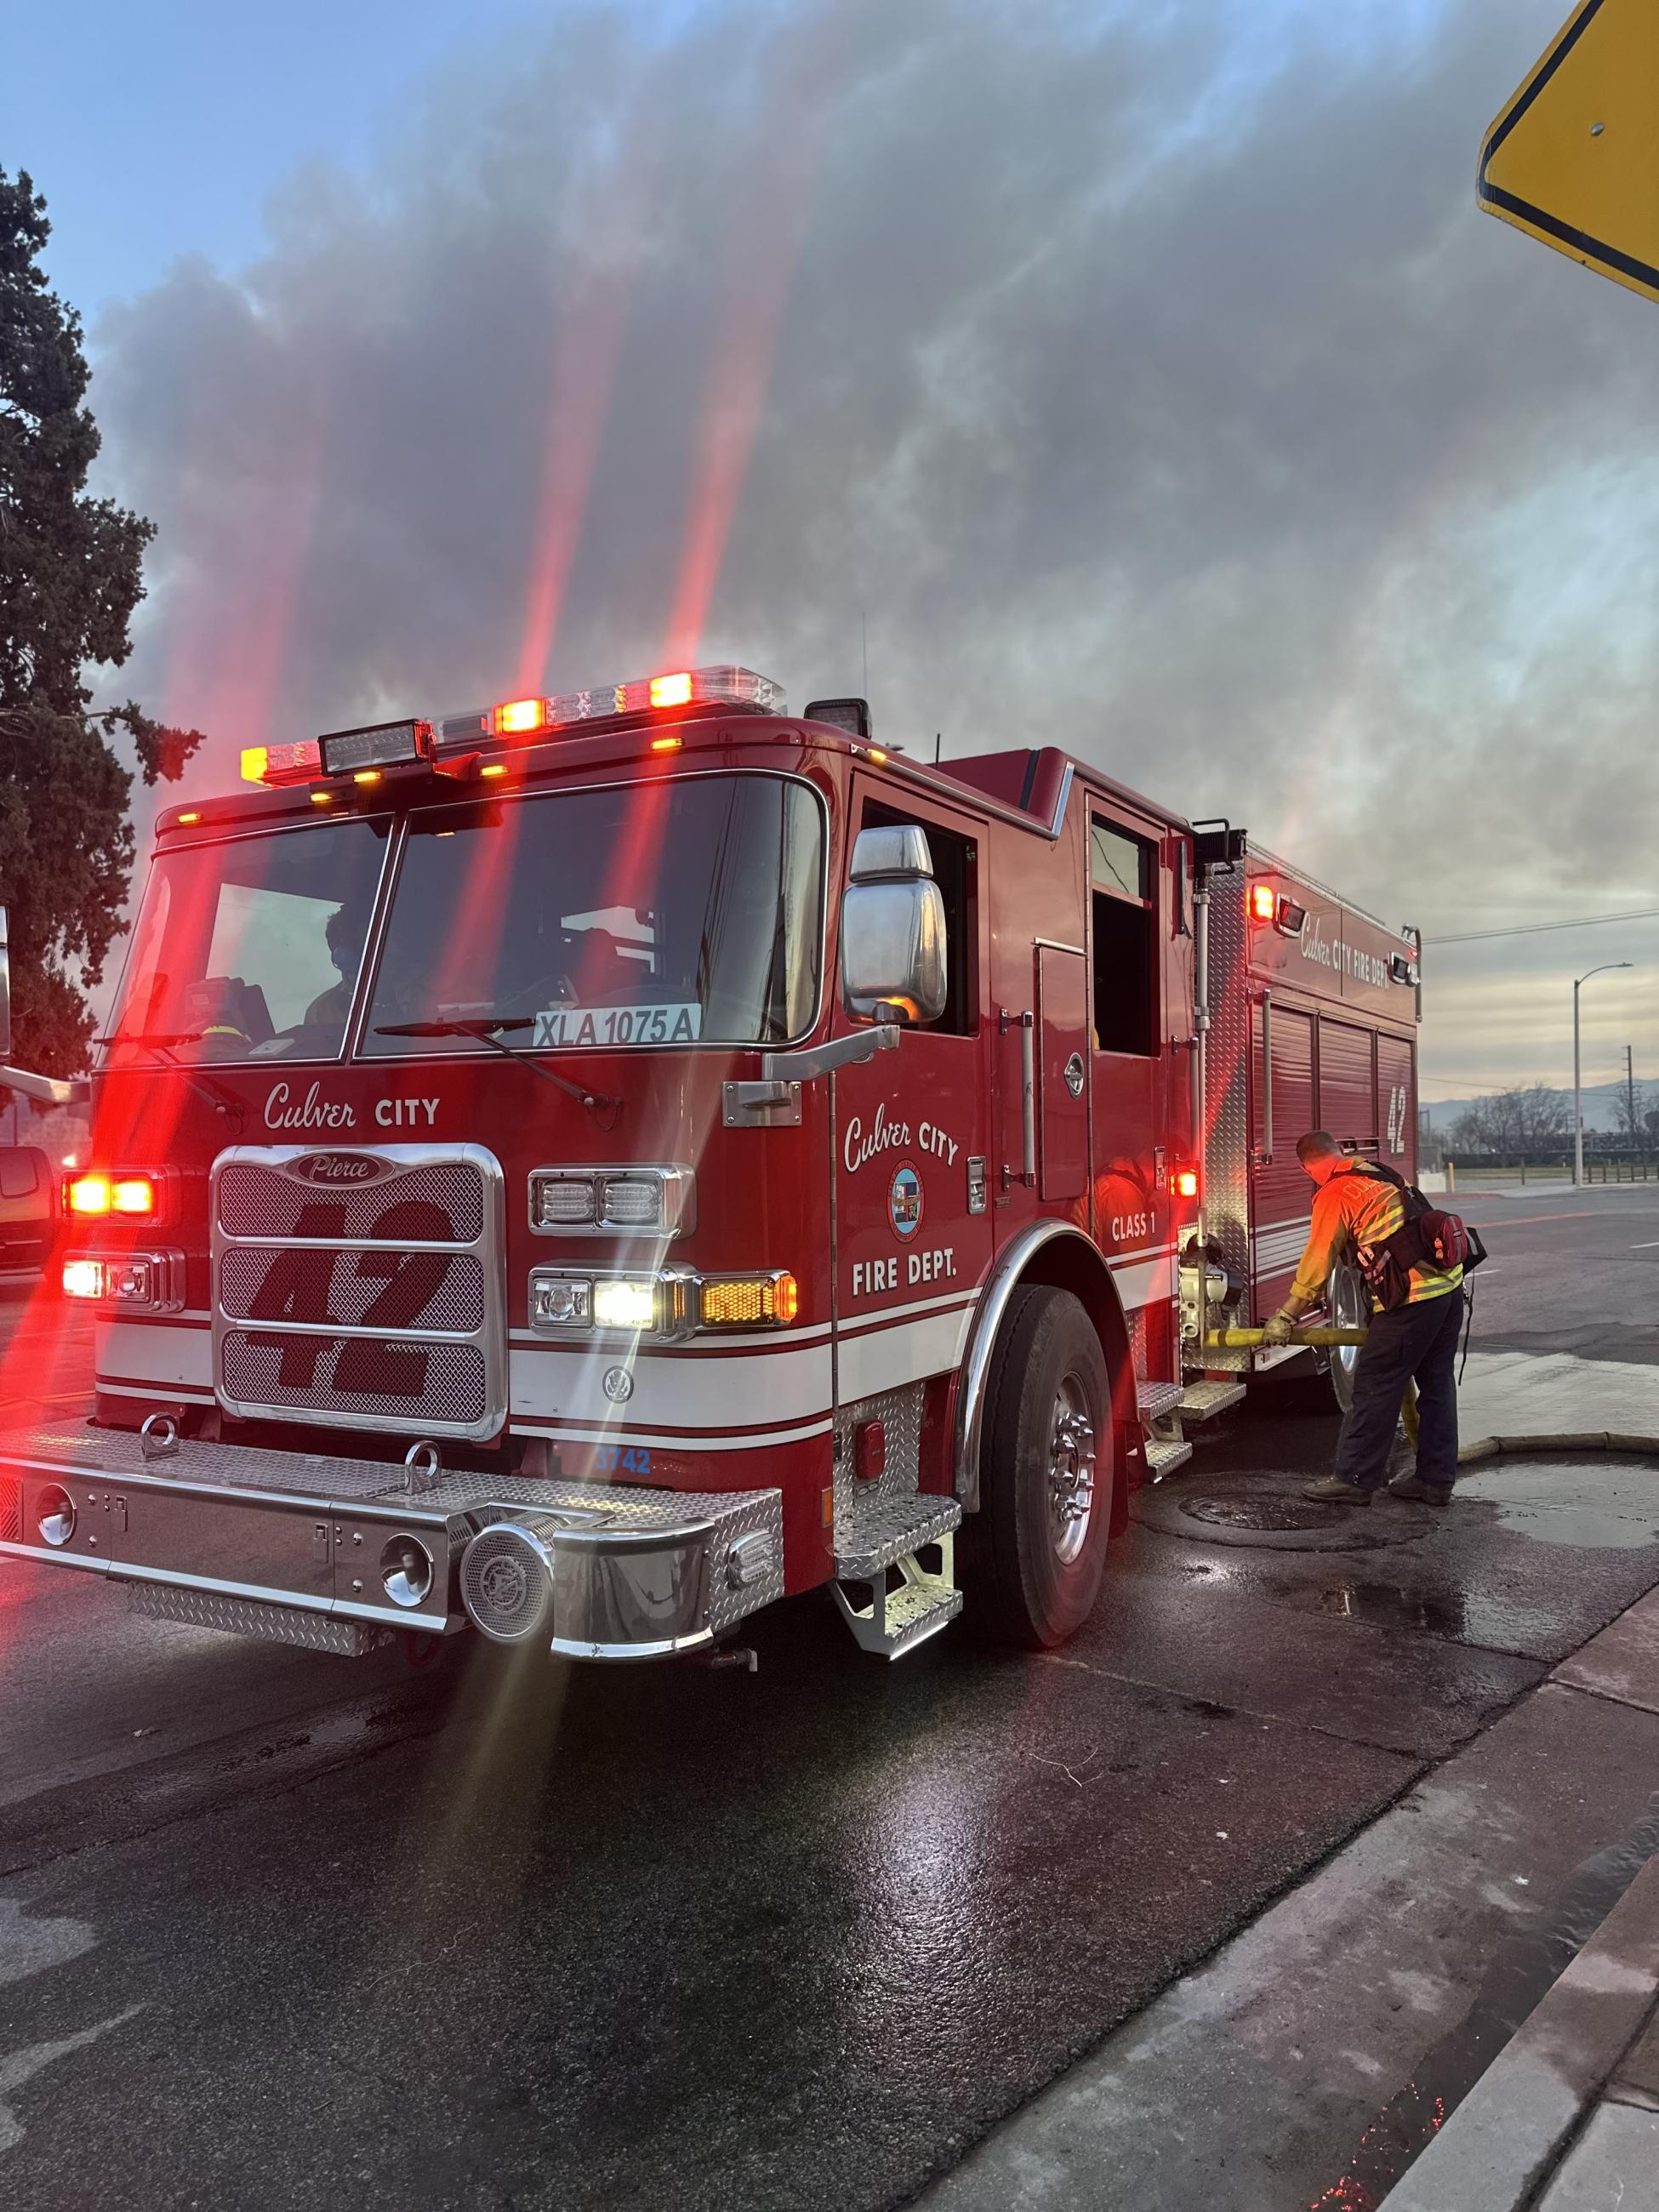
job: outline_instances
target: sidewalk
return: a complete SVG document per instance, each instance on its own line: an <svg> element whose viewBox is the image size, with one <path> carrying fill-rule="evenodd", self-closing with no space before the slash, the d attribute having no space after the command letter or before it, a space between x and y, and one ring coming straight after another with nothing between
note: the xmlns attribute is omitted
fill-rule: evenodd
<svg viewBox="0 0 1659 2212"><path fill-rule="evenodd" d="M1382 2212L1659 2212L1659 1857L1650 1858L1618 1904L1382 2205Z"/></svg>
<svg viewBox="0 0 1659 2212"><path fill-rule="evenodd" d="M1659 1856L1638 1864L1659 1840L1659 1590L1652 1590L1570 1658L1493 1727L1435 1771L1305 1881L1111 2036L915 2201L928 2212L1266 2212L1315 2205L1326 2211L1512 2212L1549 2179L1547 2212L1659 2212ZM1627 1847L1604 1894L1594 1876L1620 1843Z"/></svg>

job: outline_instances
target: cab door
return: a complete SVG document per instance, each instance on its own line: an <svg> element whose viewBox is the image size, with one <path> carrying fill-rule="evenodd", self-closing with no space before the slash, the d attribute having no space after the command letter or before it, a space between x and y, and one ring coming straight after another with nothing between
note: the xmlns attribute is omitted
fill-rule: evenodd
<svg viewBox="0 0 1659 2212"><path fill-rule="evenodd" d="M954 1369L991 1253L988 1055L990 1042L981 1013L982 844L972 817L933 804L911 805L908 794L870 776L854 779L843 874L860 830L908 823L923 830L946 913L947 1004L936 1021L904 1030L898 1048L836 1073L833 1133L837 1406L849 1405ZM834 1028L840 1034L858 1027L838 1006Z"/></svg>
<svg viewBox="0 0 1659 2212"><path fill-rule="evenodd" d="M1095 1239L1112 1261L1120 1293L1131 1319L1161 1299L1166 1305L1174 1276L1167 1255L1172 1235L1164 1104L1162 891L1158 833L1126 811L1092 797L1089 833L1091 1036L1090 1068L1093 1121L1092 1212Z"/></svg>

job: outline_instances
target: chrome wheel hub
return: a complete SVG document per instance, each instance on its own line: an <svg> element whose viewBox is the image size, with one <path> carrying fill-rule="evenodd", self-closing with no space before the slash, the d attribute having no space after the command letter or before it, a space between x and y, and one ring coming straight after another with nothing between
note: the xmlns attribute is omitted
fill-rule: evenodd
<svg viewBox="0 0 1659 2212"><path fill-rule="evenodd" d="M1050 1531L1055 1553L1063 1565L1077 1560L1086 1545L1094 1502L1097 1449L1094 1427L1089 1414L1087 1397L1076 1376L1068 1376L1062 1382L1054 1401L1050 1447L1049 1489Z"/></svg>

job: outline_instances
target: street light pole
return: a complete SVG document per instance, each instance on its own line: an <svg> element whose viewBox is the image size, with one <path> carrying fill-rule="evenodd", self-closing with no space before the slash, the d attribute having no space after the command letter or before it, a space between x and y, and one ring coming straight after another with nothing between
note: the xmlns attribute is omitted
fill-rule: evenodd
<svg viewBox="0 0 1659 2212"><path fill-rule="evenodd" d="M1628 969L1633 964L1628 961L1603 963L1573 981L1573 1046L1574 1156L1573 1184L1575 1188L1582 1186L1583 1180L1583 1148L1581 1091L1580 1020L1579 994L1582 985L1596 974L1617 969Z"/></svg>

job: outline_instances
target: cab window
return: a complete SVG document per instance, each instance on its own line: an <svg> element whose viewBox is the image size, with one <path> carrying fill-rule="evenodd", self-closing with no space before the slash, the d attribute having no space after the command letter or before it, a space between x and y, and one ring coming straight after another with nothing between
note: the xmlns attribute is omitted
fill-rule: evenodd
<svg viewBox="0 0 1659 2212"><path fill-rule="evenodd" d="M922 830L927 840L933 874L944 902L946 933L947 998L939 1018L920 1027L933 1033L967 1035L975 1032L977 996L975 976L977 847L973 840L946 829L922 815L866 799L861 817L862 828L915 825Z"/></svg>
<svg viewBox="0 0 1659 2212"><path fill-rule="evenodd" d="M1155 844L1099 816L1091 820L1091 872L1094 1045L1098 1051L1152 1057L1158 1050L1157 959L1158 858Z"/></svg>

